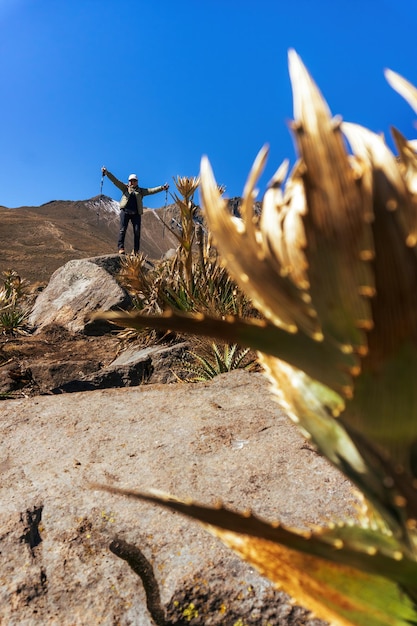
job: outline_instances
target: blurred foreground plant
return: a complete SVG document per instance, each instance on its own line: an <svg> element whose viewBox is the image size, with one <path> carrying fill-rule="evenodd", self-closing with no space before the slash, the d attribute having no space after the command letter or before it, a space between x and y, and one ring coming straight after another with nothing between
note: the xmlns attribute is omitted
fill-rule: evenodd
<svg viewBox="0 0 417 626"><path fill-rule="evenodd" d="M206 157L201 164L201 185L205 216L229 273L264 315L265 320L217 319L205 316L186 316L168 312L152 320L140 315L117 316L117 323L189 330L258 350L273 390L291 418L324 456L353 482L366 499L371 523L359 518L355 524L336 523L304 532L225 510L178 502L174 499L109 488L113 492L162 504L200 520L215 534L319 617L339 626L404 626L417 623L417 156L414 144L392 129L399 154L397 159L379 136L362 127L333 118L324 99L294 50L289 53L289 67L294 96L294 135L300 157L285 184L287 163L279 168L266 193L259 223L253 221L255 186L266 162L267 148L260 151L246 183L240 221L231 216L218 190ZM417 110L417 90L394 72L386 71L387 81Z"/></svg>

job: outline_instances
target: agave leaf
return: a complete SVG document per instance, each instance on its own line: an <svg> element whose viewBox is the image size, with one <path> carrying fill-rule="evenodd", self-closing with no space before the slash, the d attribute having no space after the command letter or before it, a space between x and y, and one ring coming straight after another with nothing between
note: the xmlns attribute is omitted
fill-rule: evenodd
<svg viewBox="0 0 417 626"><path fill-rule="evenodd" d="M201 195L207 218L210 223L210 229L217 246L222 250L222 258L230 274L240 287L271 322L293 333L299 328L312 336L321 333L315 312L306 296L305 292L292 282L277 257L266 254L267 245L261 232L255 226L253 219L253 201L255 193L254 188L264 166L268 149L265 145L258 155L246 184L244 197L241 208L242 219L235 218L230 214L225 201L220 195L208 160L204 156L201 162Z"/></svg>
<svg viewBox="0 0 417 626"><path fill-rule="evenodd" d="M393 135L395 142L399 152L400 159L399 170L403 170L402 177L406 185L410 185L408 188L411 193L415 193L417 186L415 177L417 173L417 165L416 142L407 140L401 132L396 127L391 127L391 131Z"/></svg>
<svg viewBox="0 0 417 626"><path fill-rule="evenodd" d="M194 354L194 358L198 361L200 365L196 365L200 373L200 378L206 380L214 377L218 374L220 370L215 367L208 359L200 355Z"/></svg>
<svg viewBox="0 0 417 626"><path fill-rule="evenodd" d="M343 422L344 413L338 400L338 396L303 372L278 359L262 354L260 359L272 383L272 389L280 403L305 437L312 440L322 454L354 483L383 518L393 533L407 546L411 544L408 528L412 531L414 527L409 520L417 519L417 492L410 478L405 473L399 481L394 468L382 458L372 445L351 429L347 430Z"/></svg>
<svg viewBox="0 0 417 626"><path fill-rule="evenodd" d="M417 622L417 607L401 587L409 588L411 593L417 593L417 563L401 552L394 539L378 532L348 525L314 531L299 531L276 524L269 524L248 513L243 515L229 511L222 507L212 508L188 502L183 502L165 495L142 494L138 492L99 485L91 485L96 489L101 489L147 502L157 503L170 509L187 515L202 522L210 531L293 597L320 617L340 626L406 626Z"/></svg>
<svg viewBox="0 0 417 626"><path fill-rule="evenodd" d="M248 347L255 351L261 351L281 358L308 373L340 394L347 393L351 380L350 370L356 366L357 358L355 354L342 352L336 344L317 341L301 332L290 334L274 325L262 320L254 319L241 319L230 316L224 320L200 314L186 314L167 311L161 316L147 316L137 312L110 312L94 314L93 318L110 320L122 326L140 329L144 327L150 327L200 335ZM339 401L342 406L344 402L340 397Z"/></svg>
<svg viewBox="0 0 417 626"><path fill-rule="evenodd" d="M294 169L286 185L284 197L281 191L279 173L273 179L264 196L260 224L260 230L268 235L264 238L267 253L277 257L282 265L282 269L300 289L309 290L308 265L304 250L307 244L303 222L303 217L306 212L306 202L303 183L299 171L299 163Z"/></svg>
<svg viewBox="0 0 417 626"><path fill-rule="evenodd" d="M406 240L406 244L411 247L417 245L417 155L415 151L415 147L409 142L405 138L397 129L392 128L392 132L400 155L401 161L399 167L402 172L402 177L409 193L409 203L405 203L404 209L406 212L406 217L409 230Z"/></svg>
<svg viewBox="0 0 417 626"><path fill-rule="evenodd" d="M355 383L355 392L353 398L346 403L346 409L341 418L344 424L362 432L369 440L379 444L383 450L388 452L392 459L412 475L417 476L417 390L416 386L417 358L417 348L412 345L403 345L393 356L378 367L372 367L373 363L364 362L363 371Z"/></svg>
<svg viewBox="0 0 417 626"><path fill-rule="evenodd" d="M417 114L417 88L397 73L389 69L385 69L385 77L392 88L400 94L408 103L413 109Z"/></svg>
<svg viewBox="0 0 417 626"><path fill-rule="evenodd" d="M411 215L409 204L409 197L407 193L407 188L401 174L397 160L386 145L380 136L359 125L350 123L343 123L341 126L355 154L362 160L368 163L373 174L372 185L373 204L372 211L375 219L381 219L381 215L388 211L395 213L394 219L398 221L405 233L409 234L409 225L406 218L410 219ZM375 225L373 220L372 227L375 241Z"/></svg>
<svg viewBox="0 0 417 626"><path fill-rule="evenodd" d="M224 355L221 354L218 346L214 343L212 344L215 361L217 367L217 371L222 372L227 371L228 364L229 360L228 358L229 354L229 348L227 344L224 347Z"/></svg>
<svg viewBox="0 0 417 626"><path fill-rule="evenodd" d="M387 454L361 434L345 426L345 430L354 444L358 452L366 462L368 475L372 475L372 480L368 480L368 476L362 478L362 483L356 479L356 483L364 494L370 493L372 483L379 485L378 507L385 513L384 518L387 524L391 518L396 518L396 522L390 528L402 542L406 546L417 556L417 538L416 534L417 524L417 488L416 481L400 466L394 464ZM370 494L371 500L374 494Z"/></svg>
<svg viewBox="0 0 417 626"><path fill-rule="evenodd" d="M250 351L250 349L248 348L244 348L237 354L233 361L234 366L239 368ZM252 359L245 365L245 369L249 368L249 370L256 361L256 359Z"/></svg>
<svg viewBox="0 0 417 626"><path fill-rule="evenodd" d="M417 621L417 611L411 599L406 597L398 585L379 575L371 575L352 568L300 553L270 542L227 531L213 531L227 545L257 568L261 573L277 583L300 604L309 608L314 614L336 626L409 626Z"/></svg>
<svg viewBox="0 0 417 626"><path fill-rule="evenodd" d="M369 162L374 173L372 181L372 197L374 218L372 229L375 246L375 257L373 264L375 279L376 295L371 301L374 326L368 335L368 354L362 358L360 373L355 382L355 391L342 417L344 422L384 448L395 461L416 475L417 417L417 265L416 249L407 246L407 241L413 233L410 216L414 210L410 203L410 195L400 175L398 164L380 137L361 127L351 124L344 124L343 129L357 156Z"/></svg>
<svg viewBox="0 0 417 626"><path fill-rule="evenodd" d="M346 151L339 123L332 120L327 104L297 54L292 49L289 53L289 66L294 98L295 137L304 169L302 179L304 184L307 208L303 220L306 239L305 255L308 263L308 272L312 302L316 310L324 334L333 337L342 344L360 349L366 345L366 337L363 331L372 324L370 307L366 297L373 294L373 280L369 264L364 258L364 246L369 247L369 235L366 231L369 227L364 219L360 194L355 181L355 176Z"/></svg>

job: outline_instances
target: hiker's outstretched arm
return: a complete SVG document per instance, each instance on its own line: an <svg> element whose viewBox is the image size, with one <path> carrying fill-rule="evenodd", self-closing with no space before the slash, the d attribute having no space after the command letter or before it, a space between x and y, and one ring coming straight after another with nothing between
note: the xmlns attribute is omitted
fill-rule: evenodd
<svg viewBox="0 0 417 626"><path fill-rule="evenodd" d="M166 183L163 185L152 188L141 188L142 194L143 196L155 194L168 189L169 185Z"/></svg>
<svg viewBox="0 0 417 626"><path fill-rule="evenodd" d="M103 167L102 170L103 175L106 175L113 184L120 189L123 193L127 191L127 185L115 177L107 168Z"/></svg>

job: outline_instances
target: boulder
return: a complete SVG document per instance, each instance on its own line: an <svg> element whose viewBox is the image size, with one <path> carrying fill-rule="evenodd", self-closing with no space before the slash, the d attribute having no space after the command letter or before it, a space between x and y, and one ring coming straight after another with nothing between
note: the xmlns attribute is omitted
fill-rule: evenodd
<svg viewBox="0 0 417 626"><path fill-rule="evenodd" d="M107 331L115 326L103 321L90 321L89 316L98 310L107 311L117 309L128 309L131 305L131 300L129 295L117 282L114 276L120 265L120 258L117 254L109 257L98 257L90 259L74 260L70 261L54 272L47 286L37 298L29 319L30 324L36 327L36 332L51 324L59 325L74 333L79 332L85 332L89 334L95 334Z"/></svg>
<svg viewBox="0 0 417 626"><path fill-rule="evenodd" d="M292 606L289 598L237 557L197 523L157 507L91 488L91 482L146 491L153 488L212 505L220 498L227 507L237 510L252 509L255 515L302 528L331 519L344 519L354 515L355 500L350 483L310 448L270 395L264 376L239 370L205 383L144 386L3 401L0 421L2 490L0 518L0 586L1 622L10 626L28 624L73 626L96 625L146 626L176 624L198 626L230 626L234 624L284 626L307 624L318 626L321 622L310 619L305 610ZM137 571L146 572L147 596Z"/></svg>

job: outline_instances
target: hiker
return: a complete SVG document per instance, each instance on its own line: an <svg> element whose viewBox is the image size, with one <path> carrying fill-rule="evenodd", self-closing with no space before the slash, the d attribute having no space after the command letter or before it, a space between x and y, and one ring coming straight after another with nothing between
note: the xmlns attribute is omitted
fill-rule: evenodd
<svg viewBox="0 0 417 626"><path fill-rule="evenodd" d="M102 172L103 176L107 176L113 184L121 190L123 194L120 203L120 227L118 243L118 250L119 254L124 254L125 250L124 241L129 222L132 222L134 237L134 253L137 254L139 250L141 227L141 217L143 213L143 204L142 199L144 196L158 193L169 188L168 183L154 188L143 188L138 186L138 178L136 174L130 174L128 178L128 183L126 184L117 179L106 167L102 167Z"/></svg>

